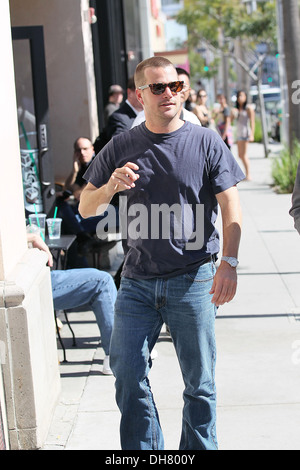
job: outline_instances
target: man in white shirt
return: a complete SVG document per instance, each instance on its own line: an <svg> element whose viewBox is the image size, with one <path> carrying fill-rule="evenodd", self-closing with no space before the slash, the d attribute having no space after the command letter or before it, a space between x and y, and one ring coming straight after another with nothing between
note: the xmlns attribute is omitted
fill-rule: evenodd
<svg viewBox="0 0 300 470"><path fill-rule="evenodd" d="M128 80L127 93L127 98L124 104L116 111L110 115L106 129L107 140L110 140L112 137L130 129L134 120L141 110L143 109L136 97L134 80L133 77Z"/></svg>

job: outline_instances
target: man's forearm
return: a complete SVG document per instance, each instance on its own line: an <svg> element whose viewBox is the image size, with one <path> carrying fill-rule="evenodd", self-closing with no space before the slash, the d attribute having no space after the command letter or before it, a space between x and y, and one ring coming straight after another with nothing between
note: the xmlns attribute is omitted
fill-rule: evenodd
<svg viewBox="0 0 300 470"><path fill-rule="evenodd" d="M227 193L225 197L219 200L220 205L222 214L223 230L223 255L228 256L237 257L240 241L241 236L242 216L240 204L238 195L237 188L234 187L224 193Z"/></svg>
<svg viewBox="0 0 300 470"><path fill-rule="evenodd" d="M223 224L223 256L229 256L237 258L241 235L241 219L237 218L229 224L224 221Z"/></svg>
<svg viewBox="0 0 300 470"><path fill-rule="evenodd" d="M66 180L64 186L64 190L72 190L72 187L76 180L77 175L78 171L77 173L74 169L69 175Z"/></svg>
<svg viewBox="0 0 300 470"><path fill-rule="evenodd" d="M242 219L238 193L236 187L233 187L216 196L221 208L223 224L223 255L225 256L237 258L241 234L241 229ZM235 296L237 285L237 276L236 269L230 266L226 261L222 261L216 273L211 291L209 292L213 294L212 301L217 307L231 301Z"/></svg>
<svg viewBox="0 0 300 470"><path fill-rule="evenodd" d="M113 196L118 192L131 189L135 187L135 183L140 176L134 172L139 171L139 167L135 164L131 162L127 162L127 164L120 168L116 168L109 180L106 184L98 188L89 182L81 194L79 207L79 211L82 217L86 218L101 214L105 211Z"/></svg>
<svg viewBox="0 0 300 470"><path fill-rule="evenodd" d="M109 189L107 184L99 188L97 188L90 183L84 188L81 194L78 211L84 219L85 218L92 217L104 212L109 204L114 194Z"/></svg>

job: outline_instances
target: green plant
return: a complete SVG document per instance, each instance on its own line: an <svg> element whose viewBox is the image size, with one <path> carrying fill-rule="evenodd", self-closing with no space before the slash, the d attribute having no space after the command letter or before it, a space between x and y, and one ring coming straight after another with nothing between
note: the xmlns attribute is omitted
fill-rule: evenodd
<svg viewBox="0 0 300 470"><path fill-rule="evenodd" d="M259 143L261 143L263 140L262 127L260 118L256 116L255 119L255 127L254 138L254 142Z"/></svg>
<svg viewBox="0 0 300 470"><path fill-rule="evenodd" d="M300 142L294 139L293 148L291 152L287 146L280 152L280 156L273 161L272 168L272 175L275 185L279 192L284 193L292 193L296 176L298 164L300 160Z"/></svg>

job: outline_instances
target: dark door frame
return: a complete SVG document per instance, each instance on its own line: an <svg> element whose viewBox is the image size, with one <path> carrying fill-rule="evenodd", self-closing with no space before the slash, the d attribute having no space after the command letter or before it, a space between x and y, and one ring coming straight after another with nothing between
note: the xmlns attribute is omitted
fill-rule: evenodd
<svg viewBox="0 0 300 470"><path fill-rule="evenodd" d="M43 202L44 212L48 215L53 207L55 200L55 190L53 164L50 144L49 117L49 109L47 83L47 78L45 54L43 26L26 26L24 27L12 27L12 40L29 40L30 44L31 63L34 101L37 133L37 138L39 153L39 171Z"/></svg>
<svg viewBox="0 0 300 470"><path fill-rule="evenodd" d="M126 91L128 78L127 65L126 42L125 35L123 0L90 0L90 6L94 7L98 21L92 25L94 56L95 71L97 91L98 113L100 131L104 125L104 119L103 110L108 100L108 89L113 84L120 84Z"/></svg>

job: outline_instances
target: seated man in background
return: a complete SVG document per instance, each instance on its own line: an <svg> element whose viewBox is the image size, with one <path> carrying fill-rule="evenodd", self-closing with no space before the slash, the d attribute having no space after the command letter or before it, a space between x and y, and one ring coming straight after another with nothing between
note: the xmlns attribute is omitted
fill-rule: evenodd
<svg viewBox="0 0 300 470"><path fill-rule="evenodd" d="M73 165L72 170L65 182L64 189L71 191L75 198L79 201L81 192L86 183L82 177L84 173L92 161L95 155L94 148L92 143L89 138L83 137L78 137L74 143Z"/></svg>
<svg viewBox="0 0 300 470"><path fill-rule="evenodd" d="M108 376L112 374L109 364L109 350L114 318L114 308L117 292L115 284L112 277L109 273L97 269L89 268L84 269L57 270L52 270L51 275L53 302L55 310L60 310L73 309L81 306L88 305L94 313L101 335L101 345L105 354L102 373ZM27 233L27 240L32 246L46 252L48 256L48 263L49 267L53 267L53 261L51 253L48 247L37 233Z"/></svg>
<svg viewBox="0 0 300 470"><path fill-rule="evenodd" d="M78 206L81 193L86 184L82 177L83 175L95 156L92 142L87 137L78 137L74 143L74 149L72 170L66 180L64 187L64 196L63 200L59 200L59 213L63 220L64 229L71 233L77 234L83 232L91 233L92 234L96 232L96 226L98 222L97 216L91 219L85 220L79 215ZM65 203L67 197L73 195L74 199L73 203Z"/></svg>
<svg viewBox="0 0 300 470"><path fill-rule="evenodd" d="M62 225L62 231L66 234L73 234L77 235L77 243L79 258L76 253L73 257L70 252L70 261L73 267L87 267L88 263L84 258L92 248L103 247L103 253L106 252L116 244L116 241L106 242L95 238L96 230L98 222L102 219L104 215L97 216L87 219L83 219L78 211L78 207L81 193L87 182L83 179L83 175L91 163L95 155L94 148L91 140L86 137L78 137L74 143L73 165L70 173L65 182L63 195L57 198L58 214L63 220ZM116 216L116 226L118 226L118 219ZM73 195L73 201L68 198Z"/></svg>

